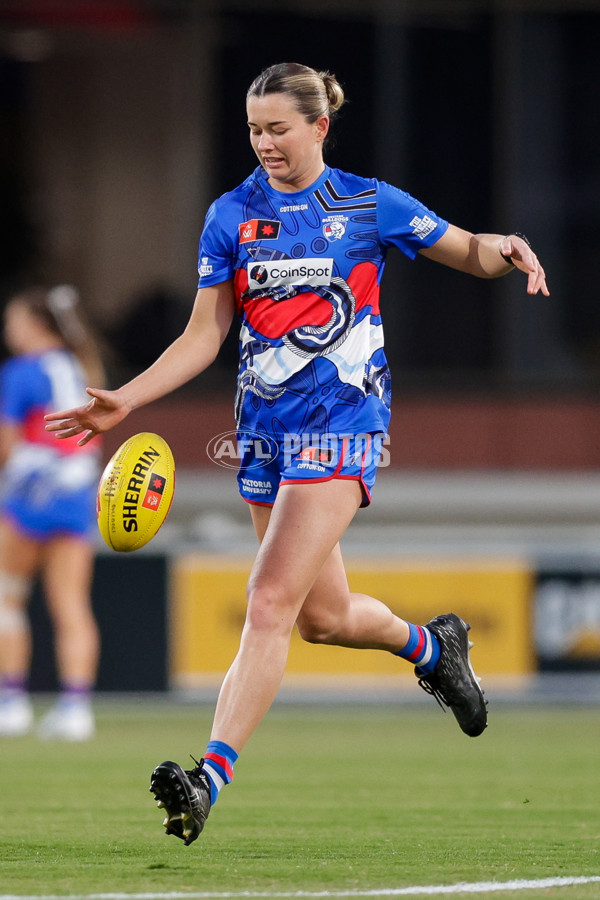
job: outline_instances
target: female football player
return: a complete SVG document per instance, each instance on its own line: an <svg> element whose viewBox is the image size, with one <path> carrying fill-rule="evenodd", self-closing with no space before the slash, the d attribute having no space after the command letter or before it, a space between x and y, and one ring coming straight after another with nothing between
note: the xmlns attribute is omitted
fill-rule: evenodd
<svg viewBox="0 0 600 900"><path fill-rule="evenodd" d="M0 736L19 736L33 728L33 710L27 690L31 653L31 636L26 607L34 576L40 575L53 628L56 660L61 690L56 703L41 720L38 727L40 737L76 741L87 740L94 734L94 719L89 696L95 681L99 648L98 631L89 600L94 557L91 539L95 522L95 495L99 474L99 449L78 448L74 440L59 444L46 432L43 414L85 397L85 383L102 377L98 354L76 310L77 300L74 289L65 285L49 290L37 288L19 293L10 300L4 312L4 339L12 355L0 372L0 455L3 466L2 491L0 502Z"/></svg>
<svg viewBox="0 0 600 900"><path fill-rule="evenodd" d="M62 437L80 436L81 445L121 421L131 410L167 394L206 368L215 358L236 313L240 321L240 362L235 406L239 436L263 434L278 444L279 454L261 462L252 455L257 441L246 441L238 479L242 496L248 502L260 546L247 586L247 613L239 650L220 691L210 741L202 761L189 772L169 760L153 770L151 788L166 813L165 828L189 844L198 836L222 786L232 779L234 761L272 703L284 673L293 625L307 641L391 652L412 662L421 685L451 709L464 733L479 736L487 722L486 704L469 662L468 626L455 614L439 615L424 627L402 620L375 598L349 590L339 542L359 507L368 505L390 412L390 377L384 353L379 301L379 284L388 247L395 246L411 259L417 254L482 278L496 278L518 268L527 276L527 292L548 294L544 271L524 236L473 233L449 224L413 197L387 184L329 168L322 152L332 119L345 99L336 77L298 64L281 64L268 68L250 86L247 97L248 128L259 166L240 186L216 200L208 211L199 249L199 289L187 329L150 368L116 391L89 390L92 400L87 405L50 415L48 428Z"/></svg>

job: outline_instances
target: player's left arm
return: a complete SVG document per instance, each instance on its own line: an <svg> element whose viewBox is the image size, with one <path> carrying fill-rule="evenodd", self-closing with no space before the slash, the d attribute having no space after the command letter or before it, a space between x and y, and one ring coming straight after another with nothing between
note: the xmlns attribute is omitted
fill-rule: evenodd
<svg viewBox="0 0 600 900"><path fill-rule="evenodd" d="M527 293L536 294L540 291L545 296L549 296L545 272L538 258L525 239L515 234L504 235L483 233L473 234L450 224L442 237L432 246L419 251L421 255L463 272L484 278L494 278L502 276L516 268L527 274Z"/></svg>
<svg viewBox="0 0 600 900"><path fill-rule="evenodd" d="M131 411L168 394L202 372L214 361L231 325L235 310L235 299L232 280L198 289L192 313L183 333L172 342L154 363L117 390L103 390L89 387L85 389L93 400L76 408L51 412L45 416L47 431L56 433L57 438L62 439L79 435L78 446L82 446L99 434L109 430L124 420Z"/></svg>

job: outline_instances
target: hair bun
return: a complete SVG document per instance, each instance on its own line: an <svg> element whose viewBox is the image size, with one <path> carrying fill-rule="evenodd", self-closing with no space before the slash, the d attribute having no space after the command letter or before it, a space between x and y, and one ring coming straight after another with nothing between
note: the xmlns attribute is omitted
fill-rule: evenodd
<svg viewBox="0 0 600 900"><path fill-rule="evenodd" d="M335 75L326 71L319 73L324 85L329 104L330 114L336 113L345 102L345 97L344 92Z"/></svg>

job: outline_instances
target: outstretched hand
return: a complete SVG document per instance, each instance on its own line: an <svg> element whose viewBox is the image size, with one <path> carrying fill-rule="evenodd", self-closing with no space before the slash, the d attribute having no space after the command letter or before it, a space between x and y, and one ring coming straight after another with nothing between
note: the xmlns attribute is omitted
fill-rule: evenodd
<svg viewBox="0 0 600 900"><path fill-rule="evenodd" d="M500 254L506 257L510 257L515 267L519 269L528 275L527 292L533 295L541 291L544 296L551 296L546 281L546 274L535 253L524 239L514 234L509 234L502 241L500 245Z"/></svg>
<svg viewBox="0 0 600 900"><path fill-rule="evenodd" d="M124 401L117 391L87 388L87 393L93 398L90 402L79 407L68 410L57 411L46 415L46 430L55 433L56 437L60 439L83 435L78 442L78 446L83 446L99 434L107 431L122 421L130 413L130 408Z"/></svg>

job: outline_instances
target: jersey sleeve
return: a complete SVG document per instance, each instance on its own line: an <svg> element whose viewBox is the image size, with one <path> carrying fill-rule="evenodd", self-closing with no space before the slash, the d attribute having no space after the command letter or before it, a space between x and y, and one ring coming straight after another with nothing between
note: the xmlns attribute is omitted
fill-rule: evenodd
<svg viewBox="0 0 600 900"><path fill-rule="evenodd" d="M16 357L4 363L0 372L0 417L5 421L20 423L24 421L32 408L43 406L49 402L51 397L51 388L48 378L34 360L26 357Z"/></svg>
<svg viewBox="0 0 600 900"><path fill-rule="evenodd" d="M198 284L199 288L218 284L233 278L234 274L234 252L231 239L227 234L222 226L222 216L218 215L217 200L210 207L207 213L199 245L198 266L199 279Z"/></svg>
<svg viewBox="0 0 600 900"><path fill-rule="evenodd" d="M384 245L397 247L410 258L414 259L419 250L434 245L446 231L449 223L409 194L387 183L377 181L377 220L380 237Z"/></svg>

